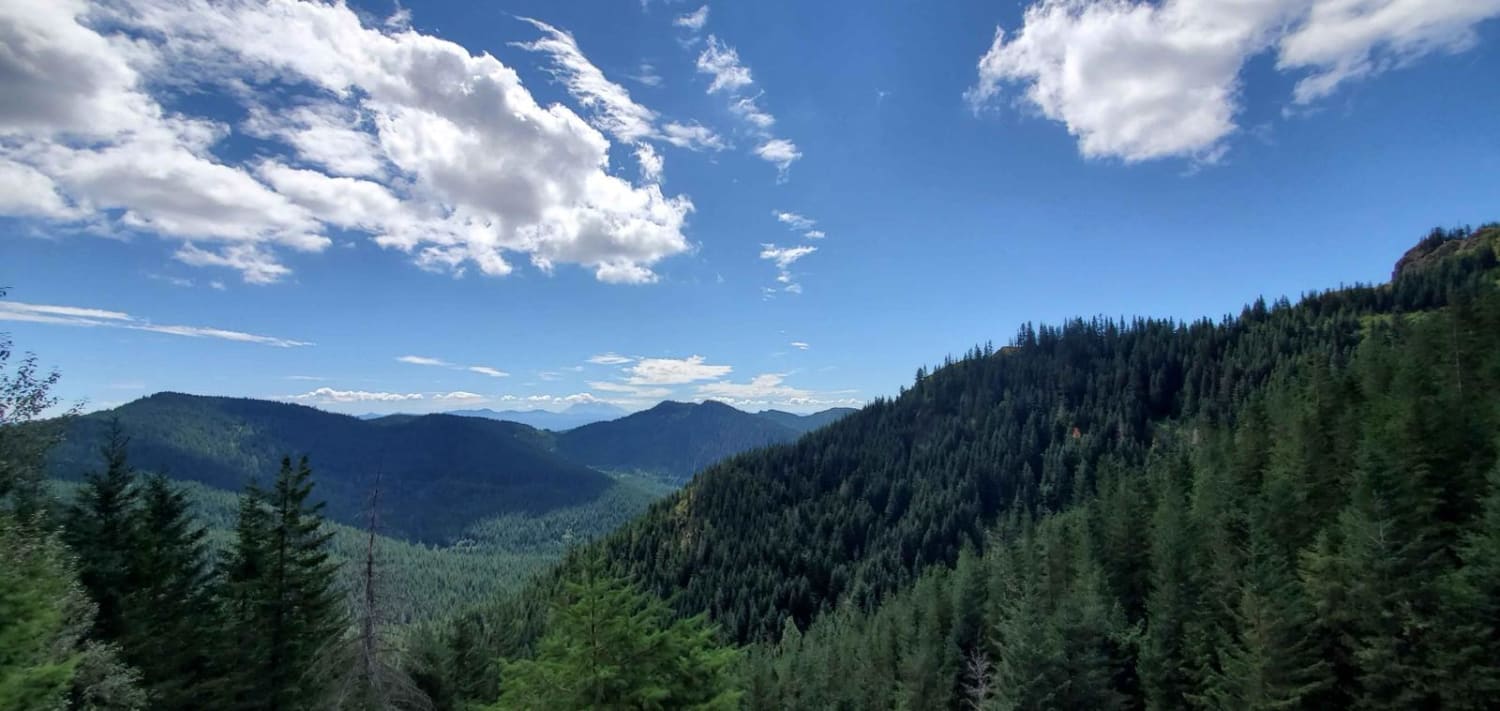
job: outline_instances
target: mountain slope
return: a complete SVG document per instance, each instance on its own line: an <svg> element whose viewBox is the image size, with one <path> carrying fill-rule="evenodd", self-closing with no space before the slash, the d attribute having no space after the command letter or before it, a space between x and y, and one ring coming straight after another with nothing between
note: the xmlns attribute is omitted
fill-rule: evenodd
<svg viewBox="0 0 1500 711"><path fill-rule="evenodd" d="M548 450L550 435L520 424L449 415L395 416L367 421L298 405L254 400L161 393L110 410L80 417L70 423L66 439L49 458L49 472L55 478L76 479L96 465L96 449L109 419L117 416L131 440L131 458L137 468L236 492L252 479L271 481L282 456L309 454L317 485L317 495L327 501L330 519L358 524L360 508L378 471L389 503L385 526L396 536L425 541L444 541L460 534L471 522L515 511L536 514L593 500L613 484L609 476L565 460Z"/></svg>
<svg viewBox="0 0 1500 711"><path fill-rule="evenodd" d="M727 457L755 448L793 440L800 432L769 420L714 401L693 404L667 401L647 410L615 420L590 424L556 435L556 445L559 452L574 461L612 471L644 473L675 482L685 481L700 469Z"/></svg>
<svg viewBox="0 0 1500 711"><path fill-rule="evenodd" d="M776 423L800 433L805 433L822 427L855 412L855 408L831 408L805 415L777 410L765 410L755 413L758 416Z"/></svg>
<svg viewBox="0 0 1500 711"><path fill-rule="evenodd" d="M1163 320L1073 320L1060 327L1023 327L1009 347L977 349L918 379L895 399L881 400L790 445L776 446L719 463L603 544L616 565L666 595L686 614L707 611L738 640L774 639L788 616L801 625L846 600L865 607L908 584L928 566L952 564L963 546L983 547L987 530L1005 515L1064 510L1090 491L1100 471L1140 466L1154 442L1182 422L1231 423L1243 402L1279 373L1319 364L1341 369L1372 325L1401 314L1494 298L1499 228L1487 228L1474 236L1444 234L1442 259L1404 270L1393 284L1309 295L1300 304L1255 302L1237 318L1186 324Z"/></svg>

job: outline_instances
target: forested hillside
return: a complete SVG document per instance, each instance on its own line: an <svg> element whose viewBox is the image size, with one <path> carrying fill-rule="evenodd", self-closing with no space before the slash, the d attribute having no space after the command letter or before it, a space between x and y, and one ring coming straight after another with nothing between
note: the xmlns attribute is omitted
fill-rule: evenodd
<svg viewBox="0 0 1500 711"><path fill-rule="evenodd" d="M521 424L450 415L402 416L366 421L298 405L256 400L160 393L111 410L76 418L49 459L48 470L56 478L77 480L96 463L97 449L109 422L116 418L131 439L131 460L137 468L234 492L252 480L270 481L282 455L312 454L318 463L320 495L328 501L328 514L333 521L359 525L363 504L378 473L387 492L386 528L393 536L443 544L461 537L467 527L484 519L510 513L540 515L557 508L582 505L600 496L615 483L610 477L557 456L548 449L548 435Z"/></svg>
<svg viewBox="0 0 1500 711"><path fill-rule="evenodd" d="M615 420L590 424L556 435L558 452L575 461L606 470L650 475L672 483L684 482L701 469L729 456L762 446L794 440L801 431L715 401L688 403L667 401L649 409Z"/></svg>
<svg viewBox="0 0 1500 711"><path fill-rule="evenodd" d="M1237 317L1184 323L1161 320L1075 320L1059 326L1023 326L1009 347L980 348L929 373L920 368L912 386L791 444L722 462L607 541L607 547L624 568L689 611L708 610L736 640L774 640L788 616L801 625L845 600L866 607L934 564L952 564L964 546L982 547L988 529L1005 513L1066 511L1093 490L1104 466L1140 467L1171 427L1233 427L1247 402L1276 377L1293 377L1318 366L1343 374L1362 339L1386 338L1457 303L1467 315L1494 298L1497 228L1465 239L1466 232L1438 233L1423 244L1461 244L1438 260L1404 271L1393 284L1312 294L1297 304L1256 302ZM1494 394L1471 373L1467 398L1493 398ZM1486 322L1453 324L1483 339ZM1475 417L1488 417L1491 400L1482 400Z"/></svg>
<svg viewBox="0 0 1500 711"><path fill-rule="evenodd" d="M743 691L749 708L1490 708L1500 681L1500 482L1495 435L1500 418L1500 227L1434 232L1402 259L1393 283L1311 294L1297 304L1255 302L1236 317L1196 322L1077 320L1058 326L1025 326L1005 348L981 347L930 372L920 368L911 387L796 442L723 461L598 546L615 570L669 600L682 616L706 612L730 640L750 644ZM523 597L483 617L536 635L549 628ZM529 656L526 634L488 645L503 656ZM576 578L584 555L560 574ZM474 697L497 693L493 678ZM533 591L549 598L552 582Z"/></svg>

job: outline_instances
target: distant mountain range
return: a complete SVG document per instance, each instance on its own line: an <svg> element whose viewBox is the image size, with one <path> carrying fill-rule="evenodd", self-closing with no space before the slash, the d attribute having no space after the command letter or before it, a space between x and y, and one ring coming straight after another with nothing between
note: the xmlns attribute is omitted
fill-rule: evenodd
<svg viewBox="0 0 1500 711"><path fill-rule="evenodd" d="M769 420L800 433L803 433L820 428L856 411L854 408L833 408L804 415L777 410L764 410L755 414L760 417Z"/></svg>
<svg viewBox="0 0 1500 711"><path fill-rule="evenodd" d="M568 460L552 451L551 435L522 424L448 415L397 416L368 421L298 405L257 400L159 393L110 410L85 415L70 422L65 441L52 452L48 469L55 478L73 480L98 466L98 450L110 418L118 418L130 440L130 459L137 468L236 492L249 481L271 482L283 456L310 455L318 496L327 500L327 513L335 520L356 525L377 473L381 476L387 529L402 538L437 542L457 536L472 522L505 513L542 513L557 508L582 504L603 493L613 482L609 476Z"/></svg>
<svg viewBox="0 0 1500 711"><path fill-rule="evenodd" d="M447 414L516 422L540 429L561 431L600 421L615 419L626 415L627 411L622 408L605 403L579 403L570 406L559 413L540 409L518 410L471 409L451 411Z"/></svg>
<svg viewBox="0 0 1500 711"><path fill-rule="evenodd" d="M620 419L629 413L622 408L606 403L578 403L558 412L539 409L517 410L497 410L485 408L446 411L442 414L482 418L521 423L537 428L560 432L590 424ZM805 415L770 409L749 414L771 421L798 433L802 433L821 427L855 411L855 408L833 408ZM371 420L397 416L388 414L367 413L355 416L360 419ZM411 415L398 415L406 418Z"/></svg>
<svg viewBox="0 0 1500 711"><path fill-rule="evenodd" d="M250 481L270 482L283 456L310 455L319 495L327 500L331 519L357 525L377 472L381 475L387 531L400 538L430 542L452 541L477 522L513 513L537 515L590 503L616 483L607 472L641 475L676 486L703 467L746 450L789 441L848 412L845 408L803 416L773 410L753 415L714 401L697 404L670 402L625 417L571 427L556 423L557 432L503 419L519 413L470 410L468 414L390 415L367 420L293 404L259 400L160 393L108 410L72 419L65 441L50 455L49 470L54 479L75 480L98 465L98 450L110 418L118 418L130 438L131 461L137 468L234 492ZM610 415L616 407L589 403L546 415L582 419Z"/></svg>

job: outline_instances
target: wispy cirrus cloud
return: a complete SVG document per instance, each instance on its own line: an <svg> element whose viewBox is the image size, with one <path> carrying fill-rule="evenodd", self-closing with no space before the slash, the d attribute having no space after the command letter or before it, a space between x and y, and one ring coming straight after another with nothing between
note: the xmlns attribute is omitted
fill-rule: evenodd
<svg viewBox="0 0 1500 711"><path fill-rule="evenodd" d="M611 352L595 355L586 360L589 363L603 365L618 365L632 362L636 359Z"/></svg>
<svg viewBox="0 0 1500 711"><path fill-rule="evenodd" d="M509 373L489 366L481 365L462 366L447 360L433 357L414 355L405 355L395 358L399 362L413 365L443 368L453 370L459 370L494 377L509 377Z"/></svg>
<svg viewBox="0 0 1500 711"><path fill-rule="evenodd" d="M395 358L398 362L415 365L439 367L453 367L452 363L441 359L429 357L413 355L405 355Z"/></svg>
<svg viewBox="0 0 1500 711"><path fill-rule="evenodd" d="M668 397L672 394L672 389L664 387L653 387L627 384L609 381L591 381L587 383L591 389L626 396L637 399L660 399Z"/></svg>
<svg viewBox="0 0 1500 711"><path fill-rule="evenodd" d="M751 70L741 59L737 50L722 41L716 35L708 34L695 62L698 72L710 77L707 94L724 94L729 98L729 111L739 117L756 142L751 153L777 167L779 183L786 180L791 165L802 157L802 153L792 140L772 134L771 129L776 121L775 117L759 105L764 92L751 94L749 90L756 85ZM702 20L705 25L708 17L705 11Z"/></svg>
<svg viewBox="0 0 1500 711"><path fill-rule="evenodd" d="M707 23L709 15L709 8L706 4L699 7L696 11L678 16L673 22L674 26L685 28L694 32L701 31Z"/></svg>
<svg viewBox="0 0 1500 711"><path fill-rule="evenodd" d="M773 210L772 213L777 220L795 230L805 230L813 228L816 224L815 220L794 212L787 211Z"/></svg>
<svg viewBox="0 0 1500 711"><path fill-rule="evenodd" d="M759 255L761 259L773 262L778 270L776 281L781 285L781 290L790 293L801 293L802 289L791 270L791 266L799 260L818 251L817 247L809 245L802 245L787 247L778 246L774 244L767 243L762 245L762 249Z"/></svg>
<svg viewBox="0 0 1500 711"><path fill-rule="evenodd" d="M658 140L691 150L718 150L723 140L702 125L673 123L658 128L659 113L635 101L625 87L608 79L583 53L572 34L536 19L519 18L543 32L543 38L530 42L515 42L512 46L547 55L551 60L549 70L568 90L584 110L595 127L634 147L642 179L651 182L660 182L664 160L646 141Z"/></svg>
<svg viewBox="0 0 1500 711"><path fill-rule="evenodd" d="M794 231L799 232L807 239L822 239L826 237L824 230L814 229L818 221L795 212L777 210L773 210L772 214L778 221Z"/></svg>
<svg viewBox="0 0 1500 711"><path fill-rule="evenodd" d="M483 395L465 391L437 392L428 393L351 390L342 390L330 387L321 387L305 393L280 396L274 399L287 400L300 403L329 405L357 403L386 403L427 401L446 402L471 402L488 399Z"/></svg>
<svg viewBox="0 0 1500 711"><path fill-rule="evenodd" d="M312 346L311 342L268 336L220 328L196 326L159 324L118 311L81 307L35 304L12 301L0 301L0 321L26 322L70 326L116 328L195 338L215 339L285 348Z"/></svg>

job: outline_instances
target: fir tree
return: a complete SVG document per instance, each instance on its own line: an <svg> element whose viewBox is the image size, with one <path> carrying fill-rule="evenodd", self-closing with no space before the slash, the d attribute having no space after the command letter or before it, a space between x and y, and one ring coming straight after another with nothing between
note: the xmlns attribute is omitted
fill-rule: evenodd
<svg viewBox="0 0 1500 711"><path fill-rule="evenodd" d="M1155 709L1172 709L1186 706L1188 696L1194 689L1191 671L1196 666L1187 651L1187 631L1192 623L1198 597L1193 587L1192 546L1181 481L1187 464L1172 456L1163 465L1159 474L1158 503L1152 526L1151 565L1151 590L1147 602L1147 624L1140 654L1140 675L1148 707Z"/></svg>
<svg viewBox="0 0 1500 711"><path fill-rule="evenodd" d="M335 567L327 551L330 532L324 528L320 504L310 503L312 473L305 456L294 469L290 458L284 458L275 485L266 493L251 485L242 499L234 544L225 565L224 605L230 622L228 659L231 673L226 685L226 707L280 711L322 708L327 680L314 673L343 631L345 615L339 591L334 586Z"/></svg>
<svg viewBox="0 0 1500 711"><path fill-rule="evenodd" d="M1211 674L1194 700L1214 709L1243 709L1248 711L1305 708L1309 698L1332 683L1328 664L1322 658L1309 629L1312 619L1312 611L1297 580L1268 532L1257 526L1252 532L1248 560L1234 610L1237 636L1221 650L1222 668Z"/></svg>
<svg viewBox="0 0 1500 711"><path fill-rule="evenodd" d="M713 630L698 616L672 622L665 604L642 593L624 581L602 574L596 565L590 564L582 582L569 583L565 600L556 608L550 628L539 644L537 657L504 665L502 693L492 709L736 709L739 697L729 673L738 653L715 645Z"/></svg>
<svg viewBox="0 0 1500 711"><path fill-rule="evenodd" d="M88 474L66 516L66 539L77 555L80 580L99 608L92 631L96 638L107 641L120 640L126 632L126 594L137 582L132 573L132 559L139 545L137 523L134 511L138 494L134 471L128 461L128 440L116 419L112 420L101 453L106 468Z"/></svg>
<svg viewBox="0 0 1500 711"><path fill-rule="evenodd" d="M135 586L127 593L125 621L128 632L121 641L125 659L140 670L155 708L167 710L200 708L200 695L210 676L212 638L190 645L182 640L203 639L204 632L215 628L204 529L193 521L184 493L159 474L147 477L140 489L139 511L135 513L137 538L130 563Z"/></svg>

